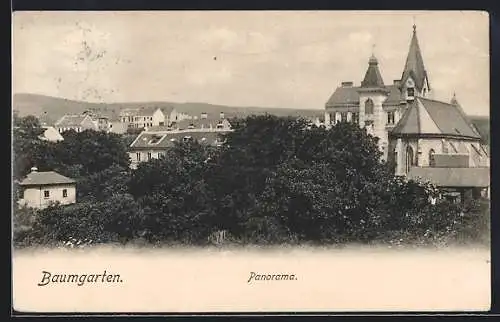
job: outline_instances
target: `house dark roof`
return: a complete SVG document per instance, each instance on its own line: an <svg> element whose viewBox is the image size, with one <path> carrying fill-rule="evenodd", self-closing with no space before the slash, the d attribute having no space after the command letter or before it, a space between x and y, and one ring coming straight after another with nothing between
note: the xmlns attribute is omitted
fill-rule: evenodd
<svg viewBox="0 0 500 322"><path fill-rule="evenodd" d="M82 122L89 116L85 115L65 115L59 119L55 124L55 126L60 127L74 127L81 126Z"/></svg>
<svg viewBox="0 0 500 322"><path fill-rule="evenodd" d="M406 111L401 119L390 134L427 134L464 137L476 139L481 139L481 137L472 127L467 117L459 107L459 106L425 98L417 97L413 103Z"/></svg>
<svg viewBox="0 0 500 322"><path fill-rule="evenodd" d="M208 119L197 119L195 120L187 119L176 122L172 127L182 130L189 129L191 125L195 128L199 129L203 128L204 129L209 129L210 127L214 128L216 127L218 123L222 121L222 119L218 118L210 118L212 119L206 118Z"/></svg>
<svg viewBox="0 0 500 322"><path fill-rule="evenodd" d="M350 104L359 105L359 92L358 94L359 87L337 87L336 89L327 102L325 106L345 105Z"/></svg>
<svg viewBox="0 0 500 322"><path fill-rule="evenodd" d="M385 88L384 83L380 71L378 67L378 61L375 56L374 57L373 54L369 60L369 66L367 70L364 78L362 82L361 83L361 87L364 88Z"/></svg>
<svg viewBox="0 0 500 322"><path fill-rule="evenodd" d="M490 172L489 168L475 167L477 168L442 168L420 167L413 167L408 174L408 178L413 179L422 179L433 183L440 187L480 187L484 188L490 186Z"/></svg>
<svg viewBox="0 0 500 322"><path fill-rule="evenodd" d="M407 58L405 64L401 79L402 83L404 83L410 75L414 79L416 87L419 91L423 89L424 85L427 75L424 64L416 32L416 27L414 24L413 29L413 33ZM428 85L430 90L429 83Z"/></svg>
<svg viewBox="0 0 500 322"><path fill-rule="evenodd" d="M53 171L49 171L45 172L32 172L27 175L25 179L21 181L20 186L34 186L47 185L68 184L75 183L75 180L72 179L59 174Z"/></svg>
<svg viewBox="0 0 500 322"><path fill-rule="evenodd" d="M336 89L329 99L326 104L327 107L330 107L342 105L359 105L359 91L361 87L356 87L353 86L349 87L337 87ZM383 105L395 105L400 103L401 95L398 86L394 85L388 85L383 88L388 92L388 96Z"/></svg>
<svg viewBox="0 0 500 322"><path fill-rule="evenodd" d="M173 146L175 141L180 142L186 137L189 137L196 141L203 144L216 145L220 141L221 135L230 132L228 131L183 131L161 132L155 132L143 131L130 146L130 150L139 149L165 149Z"/></svg>

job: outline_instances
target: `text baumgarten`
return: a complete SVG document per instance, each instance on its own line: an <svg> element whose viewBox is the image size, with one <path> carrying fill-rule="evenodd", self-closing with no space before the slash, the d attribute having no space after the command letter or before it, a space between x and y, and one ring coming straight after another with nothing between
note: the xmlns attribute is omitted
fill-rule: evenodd
<svg viewBox="0 0 500 322"><path fill-rule="evenodd" d="M120 274L110 274L105 270L100 274L62 274L58 273L54 274L51 272L46 271L42 271L42 276L41 281L36 285L41 286L45 286L50 284L65 283L72 283L78 286L82 286L89 282L94 284L99 283L122 283L123 281L120 276Z"/></svg>
<svg viewBox="0 0 500 322"><path fill-rule="evenodd" d="M276 274L263 274L252 272L250 272L250 275L248 279L247 283L251 283L253 281L284 281L289 280L294 281L292 280L297 280L297 277L293 274L286 274L282 273Z"/></svg>

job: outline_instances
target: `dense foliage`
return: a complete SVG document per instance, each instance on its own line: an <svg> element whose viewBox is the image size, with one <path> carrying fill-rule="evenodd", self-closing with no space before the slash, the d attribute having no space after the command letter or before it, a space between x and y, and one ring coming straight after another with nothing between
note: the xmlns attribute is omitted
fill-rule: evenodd
<svg viewBox="0 0 500 322"><path fill-rule="evenodd" d="M39 140L40 126L34 117L16 119L17 128L14 133L15 179L21 179L34 164L41 170L53 170L76 179L78 195L76 204L64 206L56 204L39 211L14 207L15 240L20 245L59 243L71 240L93 242L127 242L139 240L149 243L207 244L214 233L225 231L231 242L269 244L278 243L313 243L324 244L386 242L433 242L448 239L481 239L488 228L489 208L488 203L461 206L439 199L440 191L428 184L392 176L389 165L381 161L376 139L357 126L349 123L340 123L330 129L313 126L304 120L263 115L232 120L234 131L225 135L225 144L218 149L193 142L181 143L166 152L165 157L140 164L136 170L130 170L127 149L130 139L118 135L92 131L64 132L64 141L56 143Z"/></svg>

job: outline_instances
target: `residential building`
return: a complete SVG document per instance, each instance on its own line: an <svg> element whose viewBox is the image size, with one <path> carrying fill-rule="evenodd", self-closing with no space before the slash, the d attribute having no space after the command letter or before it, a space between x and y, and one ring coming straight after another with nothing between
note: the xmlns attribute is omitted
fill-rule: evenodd
<svg viewBox="0 0 500 322"><path fill-rule="evenodd" d="M142 132L131 144L129 150L129 155L131 162L131 168L136 169L139 163L149 161L152 159L157 159L164 155L167 150L172 147L178 142L189 141L193 140L203 144L215 146L219 146L223 144L223 135L233 130L228 129L214 128L192 128L179 130L168 127L155 127Z"/></svg>
<svg viewBox="0 0 500 322"><path fill-rule="evenodd" d="M129 124L118 121L110 121L109 123L109 127L108 132L111 133L119 134L123 134L127 132L128 125Z"/></svg>
<svg viewBox="0 0 500 322"><path fill-rule="evenodd" d="M18 204L33 208L42 209L47 207L52 203L58 202L61 204L72 204L76 202L76 182L72 179L61 175L53 171L39 172L35 166L23 181L19 182L20 188L20 196Z"/></svg>
<svg viewBox="0 0 500 322"><path fill-rule="evenodd" d="M330 126L343 121L357 123L371 134L379 139L378 143L384 158L395 165L395 174L414 178L418 176L425 180L429 180L441 187L458 191L463 194L464 190L485 189L489 186L489 155L480 135L466 115L454 95L450 102L444 102L433 99L433 93L428 74L425 67L417 36L415 24L408 53L401 77L389 85L385 85L379 67L378 59L372 54L368 62L368 67L360 86L354 86L353 82L342 82L332 95L325 105L325 125ZM460 178L457 181L451 178Z"/></svg>
<svg viewBox="0 0 500 322"><path fill-rule="evenodd" d="M181 112L174 108L170 108L172 109L169 109L168 118L168 122L165 124L169 125L173 124L171 123L177 122L188 119L193 119L193 117L192 116L185 113Z"/></svg>
<svg viewBox="0 0 500 322"><path fill-rule="evenodd" d="M143 108L124 109L121 111L119 116L121 122L127 124L128 128L138 129L142 129L147 128L154 126L161 126L168 125L170 121L166 117L164 113L161 108L155 107L141 107Z"/></svg>
<svg viewBox="0 0 500 322"><path fill-rule="evenodd" d="M69 130L73 130L77 132L81 132L85 130L98 130L98 127L90 115L86 114L87 115L65 115L56 122L54 126L60 134Z"/></svg>
<svg viewBox="0 0 500 322"><path fill-rule="evenodd" d="M43 126L41 127L45 129L44 131L45 132L40 135L40 139L43 140L47 141L56 142L62 141L64 140L63 136L59 133L57 129L51 126Z"/></svg>

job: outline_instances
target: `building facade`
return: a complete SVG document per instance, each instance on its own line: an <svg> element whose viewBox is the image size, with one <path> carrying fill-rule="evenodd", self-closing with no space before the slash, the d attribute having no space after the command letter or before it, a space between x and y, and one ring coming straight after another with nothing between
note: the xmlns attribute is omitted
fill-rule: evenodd
<svg viewBox="0 0 500 322"><path fill-rule="evenodd" d="M450 102L444 102L433 99L433 94L417 36L416 26L414 25L408 55L400 78L388 86L384 83L377 58L373 55L370 57L365 75L359 86L354 86L354 82L341 82L325 105L325 126L331 126L343 121L356 123L370 134L378 138L378 144L384 159L393 163L395 174L414 178L418 177L433 182L439 186L453 189L449 185L455 184L457 189L487 188L489 180L489 155L482 141L482 137L464 112L454 95ZM461 174L461 181L453 183L445 178L451 173ZM430 171L421 168L435 168ZM478 175L482 178L476 181Z"/></svg>
<svg viewBox="0 0 500 322"><path fill-rule="evenodd" d="M42 209L47 207L52 203L57 202L64 205L76 203L76 182L72 179L61 175L53 171L43 172L38 172L36 168L32 168L32 170L23 181L19 182L20 188L20 197L18 203L21 206L26 206L31 208Z"/></svg>
<svg viewBox="0 0 500 322"><path fill-rule="evenodd" d="M143 129L155 126L161 126L168 125L169 121L166 117L164 113L161 108L155 107L142 107L144 108L128 109L123 109L120 113L119 117L121 122L127 125L128 128L137 129Z"/></svg>

